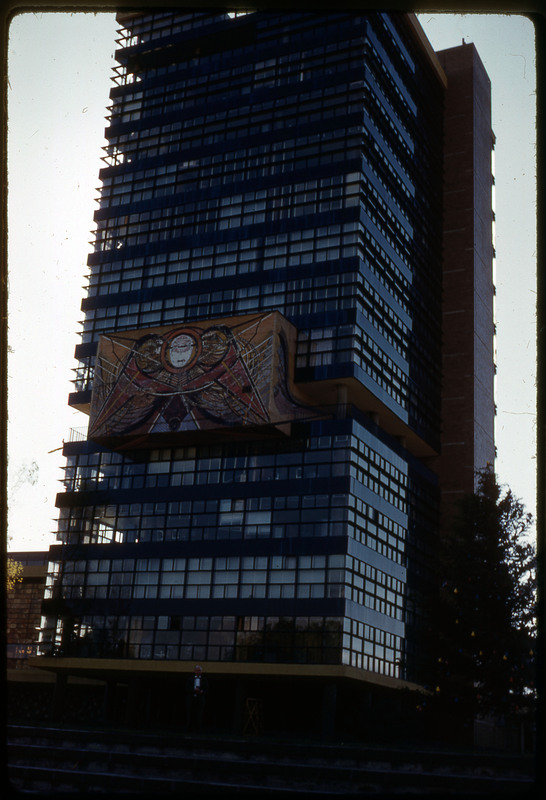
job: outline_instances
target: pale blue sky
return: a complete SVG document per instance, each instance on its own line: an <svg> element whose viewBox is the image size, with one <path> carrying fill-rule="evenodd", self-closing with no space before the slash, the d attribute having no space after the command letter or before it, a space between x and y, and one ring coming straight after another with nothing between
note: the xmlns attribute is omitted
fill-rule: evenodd
<svg viewBox="0 0 546 800"><path fill-rule="evenodd" d="M78 14L28 13L15 18L10 28L8 117L9 331L9 483L8 487L10 550L45 549L55 542L55 497L64 459L58 449L73 427L86 426L86 418L66 406L80 319L80 306L99 180L98 175L115 46L116 26L113 14ZM496 187L497 381L497 472L534 514L535 504L535 323L536 282L535 95L534 36L532 24L523 17L500 15L419 15L419 19L435 50L473 41L493 82L493 126L497 139L495 158Z"/></svg>

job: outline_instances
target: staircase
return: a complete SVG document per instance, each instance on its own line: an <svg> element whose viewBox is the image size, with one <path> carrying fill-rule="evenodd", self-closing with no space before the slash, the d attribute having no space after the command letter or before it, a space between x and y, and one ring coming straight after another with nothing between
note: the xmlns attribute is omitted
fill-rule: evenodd
<svg viewBox="0 0 546 800"><path fill-rule="evenodd" d="M150 794L171 793L212 795L223 794L278 796L288 793L316 798L394 794L416 794L442 797L499 795L524 798L534 793L533 758L517 756L405 750L357 745L333 745L272 741L254 738L185 737L178 735L31 727L12 725L7 728L8 770L11 787L19 792L97 792Z"/></svg>

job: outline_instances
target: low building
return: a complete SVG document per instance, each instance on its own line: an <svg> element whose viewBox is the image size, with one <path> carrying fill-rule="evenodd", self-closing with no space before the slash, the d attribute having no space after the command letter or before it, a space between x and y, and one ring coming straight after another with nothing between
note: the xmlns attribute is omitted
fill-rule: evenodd
<svg viewBox="0 0 546 800"><path fill-rule="evenodd" d="M29 669L29 657L37 654L41 617L41 609L47 577L48 551L30 551L28 552L10 552L8 558L22 565L21 577L7 593L6 635L7 647L7 669Z"/></svg>

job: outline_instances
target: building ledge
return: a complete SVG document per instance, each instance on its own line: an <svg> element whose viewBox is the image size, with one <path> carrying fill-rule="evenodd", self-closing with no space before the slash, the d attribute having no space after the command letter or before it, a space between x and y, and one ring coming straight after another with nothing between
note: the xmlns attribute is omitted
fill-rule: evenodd
<svg viewBox="0 0 546 800"><path fill-rule="evenodd" d="M27 667L21 668L7 668L6 672L6 676L8 683L12 683L55 684L56 678L54 673L39 669ZM93 685L102 685L104 681L96 679L77 677L71 677L70 684Z"/></svg>
<svg viewBox="0 0 546 800"><path fill-rule="evenodd" d="M345 679L378 685L393 689L407 689L427 694L428 691L418 684L396 678L376 674L369 671L345 665L238 662L201 662L205 673L212 676L298 678L335 679ZM169 661L56 657L37 656L29 659L32 667L67 675L105 680L116 676L121 680L133 677L155 674L192 674L195 666L195 661Z"/></svg>

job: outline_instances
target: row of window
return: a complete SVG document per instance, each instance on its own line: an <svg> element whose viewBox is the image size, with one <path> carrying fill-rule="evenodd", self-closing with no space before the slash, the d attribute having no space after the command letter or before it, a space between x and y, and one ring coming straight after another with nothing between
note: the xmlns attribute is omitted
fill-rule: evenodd
<svg viewBox="0 0 546 800"><path fill-rule="evenodd" d="M378 70L382 72L381 76L383 80L389 83L391 92L396 94L397 104L404 103L408 112L415 114L415 105L412 101L407 90L403 85L400 75L405 71L408 63L412 64L411 59L405 58L406 63L402 64L400 49L403 45L399 36L389 19L385 15L376 17L381 24L375 26L374 31L369 23L367 27L368 51L378 63ZM261 71L265 77L272 78L276 75L280 75L283 69L282 62L294 57L296 53L275 59L271 59L262 65ZM329 48L316 48L323 59ZM310 63L305 65L314 68L319 68L319 64ZM398 69L393 66L393 62L400 62ZM218 67L213 71L218 72ZM244 67L239 69L244 72ZM302 74L300 69L298 76Z"/></svg>
<svg viewBox="0 0 546 800"><path fill-rule="evenodd" d="M219 243L151 255L145 259L137 257L120 260L100 261L93 269L90 279L89 296L135 290L152 286L176 285L260 271L262 267L273 269L283 259L283 266L299 267L308 264L355 256L357 252L356 222L342 225L323 226L298 232L300 238L287 245L284 233L278 236ZM233 299L239 295L227 286L222 294L185 295L164 299L158 308L171 309L177 304L181 307ZM253 291L266 295L287 290L286 302L293 302L291 293L309 285L309 278L300 278L284 285L267 281L262 274ZM117 312L115 306L109 305L107 311L90 312L89 318L131 314L140 311L134 303L131 311L123 302ZM270 245L267 240L278 239L278 244ZM139 327L143 327L146 320L139 320ZM120 319L119 324L126 325L126 321Z"/></svg>
<svg viewBox="0 0 546 800"><path fill-rule="evenodd" d="M362 101L350 103L345 96L339 99L339 105L321 108L315 99L306 103L297 102L297 97L292 100L292 104L270 110L260 116L255 106L247 105L227 108L219 112L186 117L180 133L179 149L193 148L217 144L244 137L262 136L298 126L328 124L335 119L339 127L346 128L351 116L361 113ZM111 123L111 128L107 130L107 139L131 129L131 122L140 117L140 111L134 111L126 115L129 119L119 125L120 120L113 116ZM149 118L148 122L151 128L161 123L161 115ZM358 66L356 59L352 66Z"/></svg>
<svg viewBox="0 0 546 800"><path fill-rule="evenodd" d="M358 496L351 496L351 507L355 510L350 510L348 516L349 528L353 537L357 541L380 554L389 560L400 565L406 565L407 559L407 530L404 526L378 511Z"/></svg>
<svg viewBox="0 0 546 800"><path fill-rule="evenodd" d="M330 450L308 450L302 453L257 454L252 456L225 456L176 459L166 461L130 462L107 465L103 462L100 467L86 466L75 456L70 456L65 471L65 485L68 491L88 491L151 488L220 484L263 482L350 476L395 507L405 512L407 505L407 479L404 473L393 467L383 458L378 457L375 465L373 450L364 444L364 451L361 455L355 450L349 451L345 448L334 448ZM254 531L254 520L240 520L238 524L232 523L229 527L236 527L227 538L242 536L269 535L269 526L289 521L293 523L316 523L315 536L323 524L337 520L322 513L309 513L299 518L288 516L286 520L280 512L263 521L266 528ZM200 521L222 529L227 525L220 512L220 517Z"/></svg>
<svg viewBox="0 0 546 800"><path fill-rule="evenodd" d="M125 133L109 133L109 144L103 148L106 154L103 160L110 165L143 161L143 168L135 173L134 169L113 171L107 168L100 171L100 177L103 183L102 197L106 198L114 193L124 195L130 190L134 191L151 188L138 183L146 179L146 160L161 155L172 154L169 161L175 160L177 191L193 191L206 189L220 184L219 178L224 176L223 183L230 182L235 174L259 167L270 166L272 170L276 165L285 163L297 153L305 155L318 153L324 155L359 143L361 128L356 125L324 130L319 133L299 131L293 136L276 137L266 145L257 141L242 150L239 141L228 143L219 152L215 149L185 149L180 146L183 121L162 121L161 126L135 130ZM309 148L313 148L312 153L304 152ZM127 198L120 197L120 201L127 202Z"/></svg>
<svg viewBox="0 0 546 800"><path fill-rule="evenodd" d="M402 121L397 108L393 107L386 98L380 85L377 81L372 70L367 68L364 95L364 105L367 110L376 121L384 137L391 142L393 151L401 150L407 154L407 158L411 159L415 151L415 143L406 123Z"/></svg>
<svg viewBox="0 0 546 800"><path fill-rule="evenodd" d="M370 285L368 281L364 280L362 288L359 294L359 306L365 316L384 337L404 358L408 356L410 328L402 320L390 304L386 302L380 294Z"/></svg>
<svg viewBox="0 0 546 800"><path fill-rule="evenodd" d="M227 197L185 203L179 206L168 206L158 209L114 217L98 221L95 240L96 250L106 250L118 247L118 241L123 241L123 247L165 239L165 232L170 232L171 238L192 235L193 225L199 228L205 223L205 231L218 231L288 218L316 214L359 205L357 182L352 186L347 186L341 197L324 199L324 195L332 195L332 190L296 192L294 186L283 186L279 192L261 190L243 195L231 195ZM321 242L319 237L317 243L319 247L327 247L329 242ZM339 258L339 250L331 258ZM345 160L340 153L340 161Z"/></svg>
<svg viewBox="0 0 546 800"><path fill-rule="evenodd" d="M149 78L156 80L167 75L174 78L174 73L187 72L191 75L195 72L206 71L219 74L244 60L255 62L257 47L272 57L280 52L286 52L285 44L298 55L309 50L310 44L316 44L318 31L321 35L323 26L327 26L331 43L322 46L322 54L334 52L339 45L344 48L349 28L357 26L362 28L362 19L353 16L342 18L340 22L331 15L326 19L307 14L298 15L292 11L288 25L285 18L270 14L257 16L253 32L256 36L255 43L239 46L236 51L239 58L234 59L232 50L224 49L204 56L194 51L192 58L170 63L169 66L148 66L143 74L137 64L117 68L118 86ZM265 80L267 81L267 69L275 62L275 58L269 58L263 62ZM209 17L209 22L215 21Z"/></svg>
<svg viewBox="0 0 546 800"><path fill-rule="evenodd" d="M42 619L41 652L101 657L116 657L136 659L158 659L208 661L293 661L301 663L340 663L341 620L330 617L257 617L151 616L111 617L87 615L77 620L48 618Z"/></svg>
<svg viewBox="0 0 546 800"><path fill-rule="evenodd" d="M285 73L292 72L295 78L299 81L312 72L323 69L327 65L331 68L335 61L346 60L346 54L342 52L333 53L323 46L315 49L315 58L312 57L314 51L304 51L300 54L294 53L270 59L265 63L245 66L248 71L254 70L259 85L280 85L287 81ZM380 63L387 55L368 26L368 32L371 36L371 40L381 51L381 57L373 46L368 42L368 52ZM202 89L208 96L216 85L212 83L207 86L207 75L192 78L186 79L185 84L192 83L200 84ZM337 42L337 48L350 48L355 45L345 42ZM400 75L396 76L395 85L400 83ZM147 96L152 95L153 90L147 88ZM396 33L393 29L390 33L391 40ZM301 59L299 64L293 63L296 59ZM231 79L235 82L237 79L234 74ZM245 68L239 68L239 75ZM129 102L134 102L132 96ZM400 94L407 95L407 91ZM192 92L198 91L197 87ZM387 72L387 78L391 77ZM251 78L249 74L247 81Z"/></svg>
<svg viewBox="0 0 546 800"><path fill-rule="evenodd" d="M365 452L362 456L351 452L351 462L350 475L362 485L370 489L373 493L381 496L391 504L405 512L407 508L407 478L405 474L394 468L387 470L387 462L382 458L378 458L379 464L375 465L373 455L378 456L365 445Z"/></svg>
<svg viewBox="0 0 546 800"><path fill-rule="evenodd" d="M176 219L183 210L193 214L205 211L217 210L218 214L240 215L263 211L272 213L282 207L292 207L296 209L306 202L324 201L358 194L359 173L341 174L337 176L326 176L321 179L295 183L291 181L244 193L233 192L217 197L212 197L203 191L212 185L212 180L194 181L187 187L188 171L183 169L186 163L198 165L199 159L194 162L183 162L119 175L107 195L110 201L115 198L121 202L114 207L118 215L104 219L104 213L96 212L98 230L168 218ZM136 202L135 195L145 189L150 197L184 194L193 184L196 190L191 193L197 197L211 197L195 202L188 200L180 207L171 205L157 210L145 210L127 215L123 214L123 203ZM340 145L338 153L331 153L330 161L347 161L347 148ZM247 158L241 165L242 175L248 168L248 160L257 165L267 160L265 155L261 157ZM229 174L228 165L233 172L231 183L236 183L235 166L225 161L223 175ZM215 176L222 175L222 164L211 166L210 172ZM318 147L301 148L301 154L306 155L314 151L318 151ZM198 174L195 168L190 175ZM355 150L356 158L361 150ZM103 199L102 206L107 207Z"/></svg>
<svg viewBox="0 0 546 800"><path fill-rule="evenodd" d="M416 181L410 181L405 173L401 174L395 167L395 162L388 158L378 142L372 139L371 146L366 153L366 157L363 161L362 166L363 173L397 214L402 214L407 222L410 218L414 220L415 226L418 230L421 217L418 205L422 197L416 192ZM370 144L370 139L368 134L368 147Z"/></svg>
<svg viewBox="0 0 546 800"><path fill-rule="evenodd" d="M243 538L283 538L349 535L389 560L402 565L406 563L407 541L406 528L357 497L349 498L360 507L354 514L338 507L345 505L345 497L319 495L303 499L308 505L300 510L302 497L292 496L275 498L275 512L266 510L267 518L273 513L278 520L282 508L286 509L288 521L277 522L273 525L265 519L264 511L258 511L259 506L271 506L271 498L248 498L235 501L223 500L219 503L239 503L237 524L211 525L211 519L216 522L217 501L209 501L212 508L205 512L199 509L204 501L183 501L176 503L148 503L113 506L90 506L61 511L58 538L62 541L77 543L104 543L130 541L148 542L153 541L239 540ZM313 521L307 521L310 515L314 516Z"/></svg>
<svg viewBox="0 0 546 800"><path fill-rule="evenodd" d="M211 168L217 177L211 180L226 183L229 173L225 173L221 181L222 168L245 172L262 162L269 163L269 159L276 159L275 151L283 145L286 152L279 153L280 158L284 159L289 155L293 158L294 154L299 155L305 154L305 140L314 141L314 146L306 149L318 152L320 147L322 152L336 147L336 143L328 144L323 142L320 146L316 139L326 139L327 133L319 137L315 135L294 141L272 143L267 150L264 146L251 148L246 151L241 152L238 160L233 160L234 154L224 154L189 162L182 161L179 165L172 165L162 168L160 182L154 184L152 176L157 170L148 170L150 177L144 177L146 171L116 175L115 184L116 192L126 191L119 199L130 199L135 200L142 199L140 189L144 189L146 196L154 197L154 191L162 194L173 193L181 188L181 181L197 177L196 168L188 172L187 167L191 165L197 167L200 162L211 162ZM392 177L387 181L391 184L394 177L395 187L387 187L388 199L387 203L382 203L388 214L393 197L400 197L400 188L409 194L406 186L407 178L400 182L400 177L393 168L391 161L395 151L390 150L389 156L377 150L377 143L373 140L373 147L368 149L367 159L372 152L380 152L380 162L383 162L383 168L379 169L378 176L387 169ZM111 190L108 184L113 179L104 177L105 184L104 193L105 199ZM347 142L338 155L343 158L347 158ZM253 153L264 149L264 156L256 158ZM182 176L177 179L174 173L182 166ZM204 189L207 182L200 181L200 189ZM139 153L142 153L142 143L139 142ZM124 180L131 181L130 185L124 185ZM291 164L290 167L292 171L296 166ZM333 132L333 135L339 136L338 132ZM237 173L231 172L232 177ZM167 124L167 128L173 127ZM337 146L341 146L341 140ZM133 195L129 194L132 189ZM366 196L370 193L366 191Z"/></svg>
<svg viewBox="0 0 546 800"><path fill-rule="evenodd" d="M263 61L251 61L245 64L233 64L231 68L215 70L211 73L198 74L190 73L192 84L199 88L206 87L210 81L207 93L218 85L226 91L235 85L241 87L241 91L245 92L245 85L252 83L255 88L270 84L270 80L275 74L281 81L292 73L299 77L306 69L319 68L327 58L329 63L337 57L329 55L334 51L346 45L346 41L334 43L334 48L325 47L310 49L304 46L293 52L284 52L277 56ZM125 30L120 41L123 47L133 47L148 40L139 35ZM187 22L184 26L171 21L169 26L167 22L163 35L170 35L195 26ZM133 84L133 80L122 80L131 77L131 73L123 74L118 67L117 85ZM168 72L180 72L180 65L172 65ZM283 45L287 37L282 37ZM138 92L130 95L138 97ZM239 12L233 16L240 16ZM238 75L242 77L237 81Z"/></svg>
<svg viewBox="0 0 546 800"><path fill-rule="evenodd" d="M68 488L75 491L98 491L124 489L149 489L165 487L194 486L240 483L248 484L255 482L344 477L354 472L341 456L339 462L335 463L326 455L323 463L289 464L281 462L287 460L280 457L274 466L236 467L231 469L219 463L208 466L205 461L195 463L174 463L171 471L164 474L158 474L149 470L144 475L132 474L125 474L121 477L113 475L105 475L97 479L83 478L76 480L69 479ZM361 473L353 475L362 483ZM257 459L258 464L263 459Z"/></svg>
<svg viewBox="0 0 546 800"><path fill-rule="evenodd" d="M338 273L339 279L316 275L315 290L309 278L286 282L265 282L260 286L235 290L231 289L204 292L198 295L180 295L161 301L146 300L141 303L124 303L90 310L83 325L82 342L96 341L101 333L114 330L142 329L175 323L190 319L207 318L211 319L251 311L265 311L275 308L290 318L302 313L323 313L326 309L335 310L336 297L339 302L339 308L353 308L355 303L351 298L355 291L352 287L336 288L355 279L353 275ZM173 273L173 283L188 273ZM228 271L229 265L218 269ZM242 272L241 263L237 271ZM230 270L235 273L235 265Z"/></svg>
<svg viewBox="0 0 546 800"><path fill-rule="evenodd" d="M353 256L357 253L366 259L366 265L374 273L404 310L409 310L410 285L407 278L374 236L359 222L306 229L262 238L221 243L149 255L146 259L141 257L105 260L92 267L89 294L105 293L110 294L152 285L156 277L160 285L189 280L193 281L221 277L223 268L229 270L229 274L253 272L264 255L268 256L272 267L280 264L297 266L327 257L328 251L333 249L334 243L343 248L341 256ZM175 303L186 304L186 298L175 298L162 301L167 309ZM287 301L298 287L296 281L286 287L289 291ZM117 314L114 306L107 311L96 312L97 316ZM272 285L266 282L259 290L266 294L272 291ZM208 296L187 298L189 303L205 301ZM119 312L122 316L129 311L121 304ZM229 299L231 295L223 293L222 298ZM213 299L222 299L217 293Z"/></svg>
<svg viewBox="0 0 546 800"><path fill-rule="evenodd" d="M234 195L219 199L188 202L181 206L168 206L152 211L148 210L98 221L95 243L95 251L109 250L167 239L190 234L194 229L199 232L226 230L273 221L323 213L360 205L367 220L371 221L393 250L406 264L410 264L413 245L413 231L399 221L399 211L393 211L370 182L364 177L364 186L358 199L358 182L346 186L342 194L334 198L332 189L307 189L299 193L291 185L246 194L244 204ZM307 254L290 259L278 258L264 265L272 267L296 266L327 258L331 260L354 253L335 250L313 255L307 247ZM159 197L174 193L177 187L174 181L170 184L161 170L155 177L143 180L142 184L151 184L146 195ZM345 161L346 153L331 154L331 159Z"/></svg>
<svg viewBox="0 0 546 800"><path fill-rule="evenodd" d="M86 615L77 619L48 617L42 618L40 652L46 656L56 652L63 655L137 659L155 659L205 661L247 661L251 662L352 664L385 675L399 676L401 667L401 640L386 631L348 619L342 620L335 617L265 617L125 616Z"/></svg>
<svg viewBox="0 0 546 800"><path fill-rule="evenodd" d="M298 48L293 52L280 54L263 61L257 61L233 67L228 70L218 69L218 78L222 79L229 75L250 72L259 78L268 78L271 72L282 75L291 65L298 75L303 65L317 67L323 63L325 58L330 61L336 52L346 47L346 34L327 46L310 48L308 44L298 42ZM151 24L131 23L131 30L122 29L118 41L122 47L134 47L154 39L173 35L205 25L236 19L251 12L231 12L224 16L205 15L201 17L196 16L190 21L181 22L180 15L155 21L153 29ZM316 26L316 18L297 15L292 12L289 29L283 23L281 18L259 16L257 28L258 40L274 37L277 45L280 40L284 44L288 41L288 37L282 35L283 32L309 29L314 30ZM181 67L173 65L169 71L178 71ZM268 27L272 28L265 37L263 33ZM336 25L334 30L341 33L341 28ZM206 74L201 82L206 83ZM354 24L358 20L349 20ZM330 18L329 27L333 24Z"/></svg>
<svg viewBox="0 0 546 800"><path fill-rule="evenodd" d="M287 290L285 282L265 283L255 291L248 289L204 292L199 295L179 295L164 301L147 301L108 307L107 316L102 312L93 319L94 311L89 315L90 319L83 322L82 342L95 342L102 333L125 330L144 329L194 320L228 317L243 313L278 310L288 318L294 318L301 314L322 314L326 311L333 311L354 308L356 302L352 299L355 289L349 286L340 290L335 286L324 289L325 279L317 277L321 284L315 291L308 287L309 279L303 278L292 283L299 284L299 289L294 292ZM176 284L188 274L182 270L168 276L166 282L164 276L157 278L158 283ZM236 265L227 265L214 270L217 279L236 272ZM244 264L237 264L237 272L242 275ZM131 284L141 286L143 281L139 279ZM340 279L340 283L350 280L351 276Z"/></svg>
<svg viewBox="0 0 546 800"><path fill-rule="evenodd" d="M300 305L304 304L311 313L315 312L357 307L393 347L405 358L408 353L408 329L393 310L366 281L360 286L356 302L350 297L340 296L340 290L334 285L329 288L320 288L320 281L314 291L291 293L292 299ZM352 360L349 351L358 346L352 337L357 329L350 326L338 326L337 328L313 329L309 332L300 331L298 336L296 367L303 368L337 363L344 363ZM238 291L241 298L235 302L238 311L249 310L256 311L275 305L270 302L265 306L252 299L258 295L258 286ZM336 284L336 276L331 276L333 280L323 279L322 283ZM292 306L288 306L292 316L296 309ZM274 297L279 300L284 296L279 293ZM346 279L352 276L346 275Z"/></svg>
<svg viewBox="0 0 546 800"><path fill-rule="evenodd" d="M361 606L368 608L397 620L402 621L404 618L404 598L390 590L387 590L371 581L365 580L359 576L353 576L353 585L346 586L344 596Z"/></svg>
<svg viewBox="0 0 546 800"><path fill-rule="evenodd" d="M168 185L172 186L170 193L175 193L203 191L217 185L220 177L228 179L222 182L233 182L239 174L249 169L284 163L296 154L300 156L321 155L347 150L359 144L360 138L359 128L355 127L345 131L334 130L270 142L266 145L257 143L247 148L224 149L219 153L179 153L175 163L161 165L160 169L155 165L136 170L116 170L115 175L108 169L101 171L101 206L107 198L115 197L121 205L130 201L135 202L139 200L135 193ZM154 139L150 138L144 130L118 136L115 144L107 145L106 152L119 159L123 152L129 157L133 150L143 160L152 156L148 151L150 147L179 139L180 122L162 125ZM159 174L164 179L164 183L159 183L153 179ZM282 187L274 187L274 191L279 191Z"/></svg>
<svg viewBox="0 0 546 800"><path fill-rule="evenodd" d="M414 121L417 116L418 108L407 87L406 78L410 78L406 70L397 70L393 62L392 56L396 57L399 48L394 45L392 36L384 36L384 25L367 25L367 39L366 44L367 52L370 57L368 63L377 83L383 90L386 95L390 105L397 110L398 116L411 128ZM381 15L384 19L388 15Z"/></svg>
<svg viewBox="0 0 546 800"><path fill-rule="evenodd" d="M394 239L402 251L411 247L413 240L413 229L407 218L399 208L397 203L393 201L390 195L384 191L378 191L375 185L365 174L361 186L361 201L364 208L369 215L374 215L374 221L383 232L388 232L388 239Z"/></svg>
<svg viewBox="0 0 546 800"><path fill-rule="evenodd" d="M399 233L401 227L392 220L386 220L384 211L370 198L366 202L360 201L360 220L363 227L370 232L372 237L377 241L379 245L383 245L390 254L399 260L408 270L412 264L414 270L416 265L411 263L416 257L411 242L402 239Z"/></svg>
<svg viewBox="0 0 546 800"><path fill-rule="evenodd" d="M404 677L404 642L401 637L387 631L373 627L356 620L345 618L343 626L343 662L355 667L396 678Z"/></svg>
<svg viewBox="0 0 546 800"><path fill-rule="evenodd" d="M415 312L412 305L412 298L413 294L411 284L405 272L398 266L396 262L381 245L368 229L363 229L362 238L364 253L364 260L368 268L387 290L389 294L400 306L406 314L413 316Z"/></svg>
<svg viewBox="0 0 546 800"><path fill-rule="evenodd" d="M405 608L405 587L401 581L357 559L338 555L316 556L259 556L210 558L128 559L77 561L67 561L63 563L62 577L56 576L45 590L45 598L84 599L220 599L295 598L299 599L345 597L361 605L398 620L403 621Z"/></svg>
<svg viewBox="0 0 546 800"><path fill-rule="evenodd" d="M305 260L318 261L332 249L331 244L338 241L344 245L343 254L364 256L366 260L361 266L361 273L370 268L404 311L408 309L409 282L369 232L362 232L363 246L355 246L354 229L361 227L355 223L348 223L342 226L333 225L315 230L310 229L294 232L288 242L288 234L265 237L265 241L250 239L154 255L146 259L138 258L102 263L94 267L89 294L112 293L149 286L156 282L160 285L221 276L227 272L232 274L252 271L258 255L265 247L273 267L283 259L289 263L303 264ZM89 322L94 321L100 330L125 327L142 327L155 322L179 321L180 314L196 316L195 306L212 318L223 312L237 313L237 297L242 301L252 297L274 295L276 303L281 293L283 306L290 303L292 317L297 312L298 290L310 289L315 283L304 277L288 282L269 282L235 291L230 289L197 295L183 295L159 301L147 301L142 305L136 303L101 307L86 311L85 333L93 329ZM372 306L381 301L367 281L360 289L363 305L370 307L370 302L363 298L373 292ZM340 285L335 277L317 275L318 285ZM385 304L384 312L393 320L396 316L390 305ZM338 279L345 284L354 279L352 275L344 274ZM308 293L301 296L301 304L306 305L313 297ZM392 333L387 338L394 344ZM253 310L261 307L257 302Z"/></svg>
<svg viewBox="0 0 546 800"><path fill-rule="evenodd" d="M117 42L124 48L135 46L156 38L176 34L185 31L199 28L204 25L210 24L216 20L235 18L239 13L217 16L211 17L210 13L195 12L190 14L173 13L172 11L160 12L154 10L153 14L140 14L129 20L130 27L120 29Z"/></svg>
<svg viewBox="0 0 546 800"><path fill-rule="evenodd" d="M45 597L96 599L181 599L316 598L343 597L346 579L344 555L324 556L261 556L208 558L128 559L108 559L64 562L62 575L47 587Z"/></svg>
<svg viewBox="0 0 546 800"><path fill-rule="evenodd" d="M406 531L404 527L355 497L353 501L364 505L353 515L343 509L346 501L345 496L316 495L302 498L294 496L270 498L210 501L206 503L197 500L166 503L153 503L121 504L117 506L87 506L83 508L61 509L59 523L59 538L64 541L88 543L92 542L107 543L113 541L167 541L212 539L216 540L264 537L269 538L350 535L391 560L401 564L405 563ZM218 526L218 508L237 502L237 524L224 515L224 525ZM277 521L274 525L263 519L270 519L272 514ZM282 519L283 508L286 518Z"/></svg>
<svg viewBox="0 0 546 800"><path fill-rule="evenodd" d="M188 452L194 451L194 457L176 458L163 461L152 460L139 462L129 459L123 462L120 457L108 465L104 458L99 466L84 466L85 458L80 462L78 456L69 456L65 471L65 486L70 491L89 490L100 487L114 489L189 485L218 482L220 475L207 479L198 476L208 473L222 473L222 483L281 480L306 476L318 477L314 465L332 465L336 474L348 474L349 455L345 447L334 447L330 449L308 449L304 452L276 452L235 455L220 452L217 456L207 457L195 448L187 448ZM329 468L326 473L332 474ZM75 460L78 466L73 466Z"/></svg>
<svg viewBox="0 0 546 800"><path fill-rule="evenodd" d="M136 92L130 89L121 95L116 94L109 109L113 124L137 119L160 116L174 112L179 113L187 117L209 104L218 109L228 105L232 108L244 102L247 95L252 91L270 86L292 86L294 91L288 96L283 93L274 93L268 101L257 100L250 106L244 106L244 114L257 122L264 118L260 112L265 112L269 117L281 114L283 108L297 103L303 110L327 108L347 101L347 84L340 80L335 87L322 86L318 89L305 90L307 84L301 85L306 79L318 77L306 66L287 68L282 76L275 76L273 68L259 70L257 64L254 76L248 75L242 79L235 76L232 84L228 87L218 82L198 85L190 76L181 81L172 80L155 90L140 83ZM345 52L330 56L325 68L318 68L318 76L325 72L330 75L337 71L342 71L361 66L362 60L359 53L356 61L354 55L354 48L350 48ZM219 119L220 113L226 115L224 109L211 119Z"/></svg>
<svg viewBox="0 0 546 800"><path fill-rule="evenodd" d="M60 508L59 540L83 543L121 541L156 541L240 539L244 530L254 538L259 533L270 538L328 535L344 535L347 498L343 495L316 494L234 499L229 498L202 500L198 499L161 502L122 503L114 505L91 505ZM242 528L231 524L218 528L218 515L227 511L235 511L253 515L259 511L275 515L288 512L287 517L274 525L258 522L256 516L245 516ZM304 518L310 512L315 517L311 522ZM317 516L323 521L317 525Z"/></svg>

